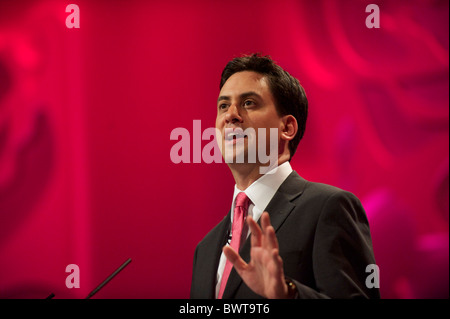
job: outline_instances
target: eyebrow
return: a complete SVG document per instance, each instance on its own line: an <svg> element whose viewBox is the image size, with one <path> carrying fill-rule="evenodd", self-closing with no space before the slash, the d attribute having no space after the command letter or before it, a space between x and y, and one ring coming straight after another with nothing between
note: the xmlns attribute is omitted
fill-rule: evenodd
<svg viewBox="0 0 450 319"><path fill-rule="evenodd" d="M241 100L249 97L255 97L259 99L261 99L261 96L257 93L253 91L248 91L250 92L245 92L239 95L239 97ZM217 102L223 101L223 100L227 101L231 100L230 96L219 96Z"/></svg>

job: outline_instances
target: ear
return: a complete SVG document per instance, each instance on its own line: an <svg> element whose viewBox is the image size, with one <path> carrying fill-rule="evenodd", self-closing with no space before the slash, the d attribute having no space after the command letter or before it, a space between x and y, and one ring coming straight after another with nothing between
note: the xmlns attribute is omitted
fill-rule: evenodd
<svg viewBox="0 0 450 319"><path fill-rule="evenodd" d="M298 125L297 121L293 115L287 115L282 117L281 138L283 140L289 141L293 139L296 135L298 131Z"/></svg>

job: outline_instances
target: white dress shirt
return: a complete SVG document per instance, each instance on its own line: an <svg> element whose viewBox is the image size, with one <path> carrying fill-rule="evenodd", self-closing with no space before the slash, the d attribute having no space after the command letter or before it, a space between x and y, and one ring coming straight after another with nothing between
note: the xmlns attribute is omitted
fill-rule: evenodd
<svg viewBox="0 0 450 319"><path fill-rule="evenodd" d="M247 215L252 217L257 222L278 189L292 171L292 168L289 162L286 162L275 168L274 167L275 172L270 171L270 172L262 176L248 187L246 190L239 190L235 184L231 210L231 222L232 224L234 213L236 195L243 191L250 200ZM222 251L217 272L216 293L216 299L218 295L221 283L222 276L226 262L226 258ZM247 237L249 236L251 230L248 230Z"/></svg>

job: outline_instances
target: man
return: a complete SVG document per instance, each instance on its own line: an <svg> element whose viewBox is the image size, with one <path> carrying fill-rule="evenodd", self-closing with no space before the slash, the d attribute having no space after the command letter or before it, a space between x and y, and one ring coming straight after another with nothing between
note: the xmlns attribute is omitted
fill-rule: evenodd
<svg viewBox="0 0 450 319"><path fill-rule="evenodd" d="M353 194L331 186L307 181L294 172L289 163L305 131L308 105L305 93L298 81L267 57L254 55L232 59L223 70L218 100L216 125L219 146L236 182L231 210L221 222L204 237L195 250L190 298L357 298L379 298L379 291L366 283L368 265L375 264L368 221L361 203ZM270 145L270 135L264 133L276 127L277 148L265 148L277 152L277 165L269 167L271 171L265 174L260 170L268 165L261 160L251 161L252 146L257 145L249 141L256 137L258 147ZM256 136L246 134L249 128L253 129ZM236 160L242 154L245 161Z"/></svg>

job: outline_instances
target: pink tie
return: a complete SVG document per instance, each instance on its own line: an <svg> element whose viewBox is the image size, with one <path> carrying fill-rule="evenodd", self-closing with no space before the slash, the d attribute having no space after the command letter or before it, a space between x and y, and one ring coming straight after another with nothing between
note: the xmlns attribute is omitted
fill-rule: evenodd
<svg viewBox="0 0 450 319"><path fill-rule="evenodd" d="M232 237L230 245L236 252L239 252L241 241L242 233L244 222L247 212L249 202L249 198L247 196L244 192L240 192L236 198L236 202L234 210L234 214L232 226ZM229 276L233 266L229 260L227 260L224 270L221 282L220 291L219 289L218 299L221 299Z"/></svg>

